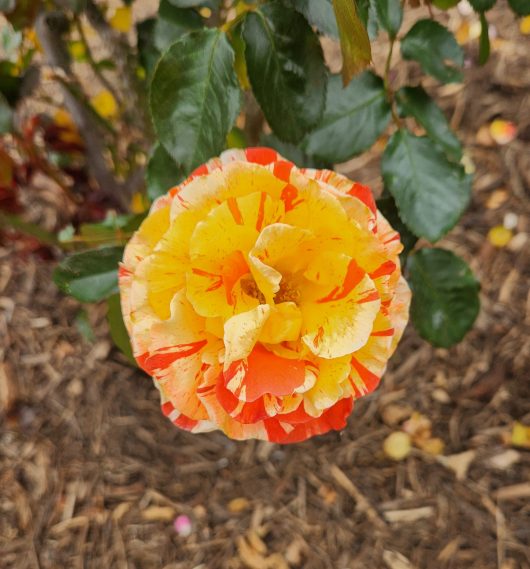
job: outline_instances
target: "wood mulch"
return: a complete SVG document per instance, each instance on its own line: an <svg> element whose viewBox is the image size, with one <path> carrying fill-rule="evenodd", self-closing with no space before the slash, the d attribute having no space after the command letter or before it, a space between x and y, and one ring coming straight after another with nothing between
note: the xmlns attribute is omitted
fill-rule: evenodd
<svg viewBox="0 0 530 569"><path fill-rule="evenodd" d="M33 257L20 258L15 246L0 249L0 568L5 569L286 569L296 567L308 569L530 569L530 451L512 446L510 436L515 420L530 426L530 240L530 39L522 37L503 7L497 10L495 23L507 43L496 50L486 68L469 70L465 89L440 89L438 98L459 129L477 169L472 206L462 222L442 243L467 258L482 283L482 310L476 326L461 344L450 350L433 349L409 328L378 391L358 403L345 431L287 447L252 441L233 442L219 433L191 435L174 428L160 413L157 392L148 378L127 365L109 342L102 306L88 312L97 337L92 343L82 338L75 324L80 304L60 295L51 281L51 266ZM382 442L416 411L432 422L432 437L444 441L441 455L415 447L406 459L396 463L385 456ZM480 127L497 117L517 122L520 136L506 147L489 146L476 137ZM495 249L487 240L488 229L502 223L507 214L516 221L515 236L506 248ZM174 518L186 514L192 523L190 536L176 534ZM355 177L371 178L370 164Z"/></svg>

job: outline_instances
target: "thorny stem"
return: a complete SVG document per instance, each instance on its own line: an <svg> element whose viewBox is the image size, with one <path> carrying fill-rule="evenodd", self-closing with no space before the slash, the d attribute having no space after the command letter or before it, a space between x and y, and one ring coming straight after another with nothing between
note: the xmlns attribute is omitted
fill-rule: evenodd
<svg viewBox="0 0 530 569"><path fill-rule="evenodd" d="M107 164L105 158L105 149L100 130L87 109L63 83L62 88L65 106L72 117L84 141L86 149L87 163L92 174L97 182L101 192L111 201L117 205L123 211L128 211L128 200ZM52 66L60 69L69 77L73 77L68 54L63 38L53 26L53 13L42 12L37 19L35 27L47 61Z"/></svg>

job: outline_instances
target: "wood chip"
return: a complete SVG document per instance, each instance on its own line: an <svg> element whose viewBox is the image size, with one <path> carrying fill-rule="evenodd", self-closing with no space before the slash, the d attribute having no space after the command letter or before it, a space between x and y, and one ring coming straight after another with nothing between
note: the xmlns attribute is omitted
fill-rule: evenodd
<svg viewBox="0 0 530 569"><path fill-rule="evenodd" d="M433 516L435 512L434 508L431 506L424 506L426 507L412 508L414 509L393 510L384 512L384 518L391 523L410 523L421 519L425 519Z"/></svg>

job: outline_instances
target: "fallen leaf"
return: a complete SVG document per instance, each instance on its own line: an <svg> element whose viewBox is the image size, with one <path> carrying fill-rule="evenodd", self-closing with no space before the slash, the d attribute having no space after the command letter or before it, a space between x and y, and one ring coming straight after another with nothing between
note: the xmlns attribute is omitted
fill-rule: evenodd
<svg viewBox="0 0 530 569"><path fill-rule="evenodd" d="M524 35L530 35L530 16L525 16L527 17L522 18L520 22L520 32Z"/></svg>
<svg viewBox="0 0 530 569"><path fill-rule="evenodd" d="M512 428L511 437L511 445L524 448L530 448L530 427L526 426L518 421L515 421Z"/></svg>
<svg viewBox="0 0 530 569"><path fill-rule="evenodd" d="M506 189L498 189L493 192L489 197L486 203L486 207L489 209L496 209L501 206L505 202L506 202L509 196Z"/></svg>
<svg viewBox="0 0 530 569"><path fill-rule="evenodd" d="M498 248L502 248L508 245L511 240L513 236L513 232L507 228L502 225L498 225L490 229L487 236L489 242L494 246Z"/></svg>
<svg viewBox="0 0 530 569"><path fill-rule="evenodd" d="M390 458L397 461L402 460L408 456L411 450L411 438L409 434L401 431L397 431L390 434L385 440L383 445L383 449L386 455Z"/></svg>
<svg viewBox="0 0 530 569"><path fill-rule="evenodd" d="M246 498L240 497L241 498L236 498L230 501L228 505L228 510L232 513L240 513L250 507L250 502Z"/></svg>

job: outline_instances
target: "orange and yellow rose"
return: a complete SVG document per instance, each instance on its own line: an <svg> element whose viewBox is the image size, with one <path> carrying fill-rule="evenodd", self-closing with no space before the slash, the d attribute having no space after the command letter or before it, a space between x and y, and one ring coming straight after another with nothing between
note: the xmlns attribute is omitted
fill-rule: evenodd
<svg viewBox="0 0 530 569"><path fill-rule="evenodd" d="M344 427L354 401L375 389L406 326L411 292L401 275L399 256L402 247L399 236L377 210L370 189L329 170L298 169L268 147L228 151L197 169L187 180L156 201L144 223L128 243L119 272L123 314L138 364L152 377L161 395L163 412L176 425L196 433L220 429L234 439L256 438L286 444Z"/></svg>

